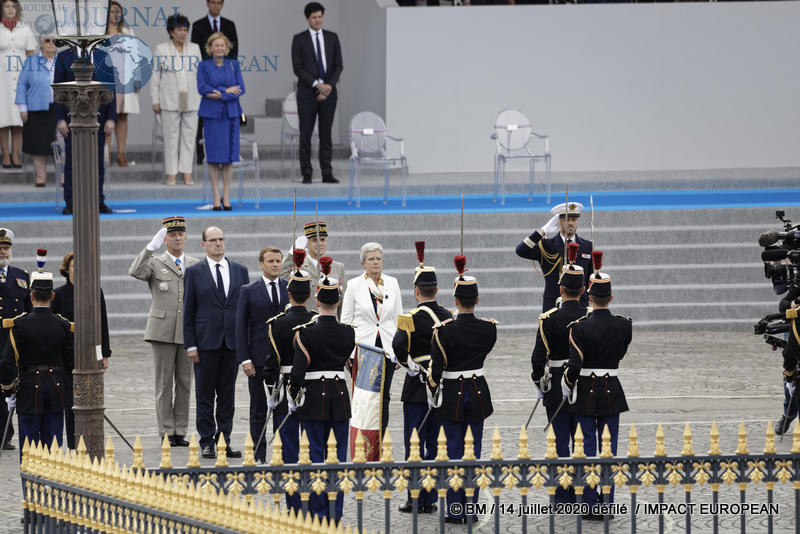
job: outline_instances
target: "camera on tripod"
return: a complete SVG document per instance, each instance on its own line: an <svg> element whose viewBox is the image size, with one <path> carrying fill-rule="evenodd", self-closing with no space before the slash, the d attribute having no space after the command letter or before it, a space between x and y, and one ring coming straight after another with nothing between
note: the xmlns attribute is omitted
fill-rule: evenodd
<svg viewBox="0 0 800 534"><path fill-rule="evenodd" d="M784 232L774 230L761 234L758 239L758 244L766 249L760 254L764 265L765 278L770 278L776 287L782 286L788 289L794 287L800 287L800 224L793 226L791 220L785 218L785 213L781 208L776 211L776 217L784 224Z"/></svg>

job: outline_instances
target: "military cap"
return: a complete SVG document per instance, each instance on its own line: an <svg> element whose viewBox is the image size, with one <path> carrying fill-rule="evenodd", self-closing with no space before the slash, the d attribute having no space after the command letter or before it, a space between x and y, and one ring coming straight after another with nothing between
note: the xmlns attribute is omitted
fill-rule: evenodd
<svg viewBox="0 0 800 534"><path fill-rule="evenodd" d="M306 294L310 293L310 274L300 269L304 261L306 253L305 249L294 249L292 253L295 270L291 272L289 281L287 286L287 290L299 294Z"/></svg>
<svg viewBox="0 0 800 534"><path fill-rule="evenodd" d="M455 278L454 285L454 296L458 298L478 298L478 291L477 278L470 276L466 276L463 274L466 270L466 257L462 255L454 257L454 263L459 276Z"/></svg>
<svg viewBox="0 0 800 534"><path fill-rule="evenodd" d="M425 241L416 241L415 245L419 262L419 266L415 268L414 274L413 285L423 287L430 287L438 285L436 270L434 267L424 265L424 259Z"/></svg>
<svg viewBox="0 0 800 534"><path fill-rule="evenodd" d="M167 229L167 232L174 231L186 231L186 224L185 217L181 216L170 216L162 219L162 226Z"/></svg>
<svg viewBox="0 0 800 534"><path fill-rule="evenodd" d="M304 225L304 234L307 239L309 239L317 236L317 227L318 229L318 233L320 237L328 235L327 230L327 225L323 220L318 222L309 222Z"/></svg>
<svg viewBox="0 0 800 534"><path fill-rule="evenodd" d="M13 243L14 233L10 229L4 228L0 228L0 244L5 244L10 246L14 244Z"/></svg>
<svg viewBox="0 0 800 534"><path fill-rule="evenodd" d="M569 289L580 289L584 284L584 271L582 267L575 264L580 247L577 243L570 243L568 246L568 263L562 269L559 281L559 285Z"/></svg>
<svg viewBox="0 0 800 534"><path fill-rule="evenodd" d="M53 274L49 272L33 272L30 276L31 283L30 284L31 289L35 290L44 291L52 291L54 286L53 279Z"/></svg>
<svg viewBox="0 0 800 534"><path fill-rule="evenodd" d="M568 203L562 203L556 206L551 209L551 213L554 215L566 215L580 217L583 209L583 204L576 202L570 202Z"/></svg>
<svg viewBox="0 0 800 534"><path fill-rule="evenodd" d="M317 287L316 298L321 302L328 304L336 304L340 299L340 294L341 286L339 280L330 276L333 259L327 256L319 258L320 268L322 275Z"/></svg>
<svg viewBox="0 0 800 534"><path fill-rule="evenodd" d="M608 274L600 272L602 265L603 252L599 250L592 251L592 260L594 268L594 272L590 277L589 294L594 296L605 297L612 295L611 279Z"/></svg>

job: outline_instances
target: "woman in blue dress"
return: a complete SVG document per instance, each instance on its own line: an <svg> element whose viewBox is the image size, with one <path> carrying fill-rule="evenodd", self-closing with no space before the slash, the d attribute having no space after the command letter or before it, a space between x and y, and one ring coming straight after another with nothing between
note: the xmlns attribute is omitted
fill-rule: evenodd
<svg viewBox="0 0 800 534"><path fill-rule="evenodd" d="M210 57L199 64L197 76L198 91L202 96L198 116L203 118L206 159L208 163L212 190L214 210L231 210L230 199L230 184L233 170L232 163L239 160L239 131L242 112L239 97L246 92L238 61L226 57L233 45L223 33L217 32L210 36L205 47ZM220 174L223 182L223 192L220 198L218 185Z"/></svg>

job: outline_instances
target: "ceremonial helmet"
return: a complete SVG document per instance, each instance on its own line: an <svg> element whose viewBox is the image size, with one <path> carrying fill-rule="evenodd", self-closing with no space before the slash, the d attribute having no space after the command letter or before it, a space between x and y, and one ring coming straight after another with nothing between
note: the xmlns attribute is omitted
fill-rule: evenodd
<svg viewBox="0 0 800 534"><path fill-rule="evenodd" d="M429 266L424 266L425 241L416 241L415 246L419 263L419 266L415 268L414 273L413 285L421 287L431 286L435 286L438 284L435 267Z"/></svg>
<svg viewBox="0 0 800 534"><path fill-rule="evenodd" d="M339 303L341 286L340 281L336 278L329 276L331 271L333 260L331 257L325 256L319 259L320 268L322 275L318 284L316 298L321 302L328 304L334 304Z"/></svg>
<svg viewBox="0 0 800 534"><path fill-rule="evenodd" d="M463 274L466 270L466 257L462 255L454 256L454 264L459 275L454 282L454 296L458 298L478 298L478 289L477 278L470 276L466 276Z"/></svg>
<svg viewBox="0 0 800 534"><path fill-rule="evenodd" d="M592 251L592 260L594 269L594 273L590 277L589 294L594 296L605 297L612 295L611 281L611 277L607 274L600 271L602 267L603 252L599 250Z"/></svg>

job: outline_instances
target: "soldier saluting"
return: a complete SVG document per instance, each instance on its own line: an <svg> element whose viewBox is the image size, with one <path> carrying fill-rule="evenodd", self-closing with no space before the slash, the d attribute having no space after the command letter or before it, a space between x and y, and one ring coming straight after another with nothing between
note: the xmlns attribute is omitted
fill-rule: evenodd
<svg viewBox="0 0 800 534"><path fill-rule="evenodd" d="M579 301L585 290L583 268L574 263L580 246L575 243L570 243L568 253L569 264L562 269L559 284L560 295L562 300L559 308L553 308L539 316L539 326L533 351L531 357L532 370L531 377L536 388L537 400L542 400L556 437L556 449L560 457L570 457L570 441L574 426L574 417L565 410L558 410L562 400L561 392L558 386L561 381L563 370L569 360L569 324L586 315L587 308ZM555 502L559 503L574 502L574 489L566 490L560 486L556 488Z"/></svg>
<svg viewBox="0 0 800 534"><path fill-rule="evenodd" d="M74 362L72 326L70 322L52 312L50 306L53 296L53 275L48 272L34 272L31 277L31 290L30 297L34 310L11 319L4 319L2 325L9 337L0 361L0 381L4 395L16 393L20 446L27 440L32 443L41 442L50 447L55 436L58 446L62 445L64 400L68 393L65 389L67 373L72 373Z"/></svg>
<svg viewBox="0 0 800 534"><path fill-rule="evenodd" d="M576 424L580 424L584 438L584 453L588 456L596 456L604 428L608 427L611 437L611 451L616 456L619 421L619 414L628 410L625 395L617 375L620 362L625 355L632 338L632 323L630 318L611 314L609 304L613 298L610 276L600 271L602 264L602 251L593 251L592 258L595 270L591 277L589 292L592 309L591 313L571 324L569 336L570 344L569 362L561 381L562 394L570 400L568 411L574 415ZM585 518L591 520L602 520L602 516L594 507L599 501L598 489L584 486L583 501L593 510ZM607 504L613 503L613 486Z"/></svg>
<svg viewBox="0 0 800 534"><path fill-rule="evenodd" d="M431 355L431 340L434 325L452 318L452 314L436 302L436 296L438 291L436 271L434 267L424 265L425 241L416 241L415 245L419 262L419 266L414 271L414 295L418 305L408 313L398 315L398 328L391 343L398 363L407 369L401 397L403 404L405 457L408 458L410 450L410 439L413 429L417 429L420 441L420 452L423 460L432 460L436 457L438 422L434 413L428 414L425 424L421 426L429 409L425 381L429 375ZM418 513L432 513L436 511L437 495L435 490L429 491L421 490ZM399 507L399 511L410 514L413 510L413 505L409 491L406 503Z"/></svg>
<svg viewBox="0 0 800 534"><path fill-rule="evenodd" d="M454 296L458 313L455 319L448 319L434 326L431 347L431 360L428 384L434 393L440 388L441 404L436 413L447 439L447 454L450 459L461 459L464 454L464 439L469 426L474 438L474 456L480 458L484 420L492 414L493 410L489 388L484 376L484 362L497 340L496 320L477 318L474 313L478 300L478 284L474 277L464 275L466 264L466 256L455 256L454 262L459 275L455 280ZM464 490L454 491L450 489L447 493L448 511L444 522L462 524L467 522L463 505L467 502ZM453 507L454 503L461 503L461 507ZM477 501L477 492L472 501Z"/></svg>
<svg viewBox="0 0 800 534"><path fill-rule="evenodd" d="M332 430L337 442L337 458L341 463L347 460L349 421L351 415L350 400L345 379L344 368L355 348L355 333L353 327L339 323L336 313L341 300L341 287L338 279L330 277L332 257L320 257L319 262L323 276L317 285L316 302L319 313L315 320L295 328L294 344L295 348L289 388L288 408L291 413L296 410L302 431L306 432L309 442L310 460L316 464L325 461L326 443ZM318 494L312 493L310 497L310 512L321 518L329 518L329 501L327 493ZM338 492L336 497L334 519L341 520L343 505L343 492Z"/></svg>
<svg viewBox="0 0 800 534"><path fill-rule="evenodd" d="M593 246L591 241L586 240L577 235L578 221L583 209L583 205L577 202L561 203L551 209L553 216L543 227L535 231L517 245L516 250L517 255L530 260L539 262L545 282L542 306L542 311L546 311L554 307L559 294L560 269L564 264L565 244L571 242L580 245L579 252L575 264L581 266L585 273L585 285L588 285L591 268L591 254ZM588 305L588 296L582 295L581 302L584 306Z"/></svg>

